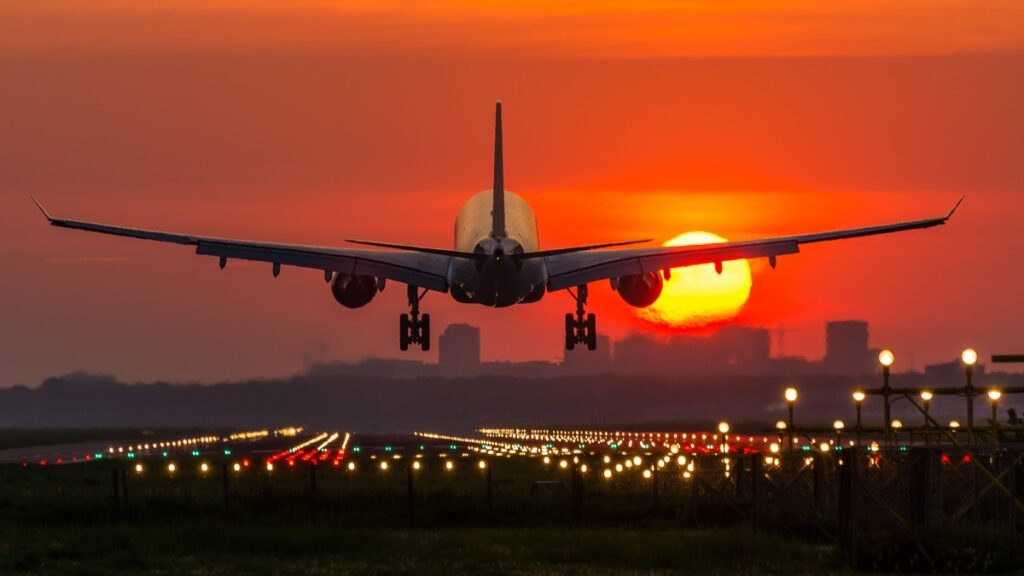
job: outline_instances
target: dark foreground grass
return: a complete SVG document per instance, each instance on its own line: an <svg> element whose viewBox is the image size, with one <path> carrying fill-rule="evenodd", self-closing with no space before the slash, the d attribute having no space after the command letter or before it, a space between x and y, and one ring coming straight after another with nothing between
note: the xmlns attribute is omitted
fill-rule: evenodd
<svg viewBox="0 0 1024 576"><path fill-rule="evenodd" d="M211 521L159 525L56 526L46 527L5 526L0 532L0 573L117 575L124 574L418 574L833 574L844 573L831 548L794 542L738 530L692 531L645 531L612 528L586 529L556 528L510 529L485 528L424 530L391 529L375 530L344 529L313 523L282 526Z"/></svg>

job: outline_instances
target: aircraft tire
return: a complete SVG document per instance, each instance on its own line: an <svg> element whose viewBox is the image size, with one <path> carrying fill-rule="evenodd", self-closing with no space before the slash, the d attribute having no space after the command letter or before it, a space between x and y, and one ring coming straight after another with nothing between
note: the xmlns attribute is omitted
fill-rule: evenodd
<svg viewBox="0 0 1024 576"><path fill-rule="evenodd" d="M597 344L596 316L593 312L587 315L586 328L586 342L588 350L592 351L596 350Z"/></svg>
<svg viewBox="0 0 1024 576"><path fill-rule="evenodd" d="M420 343L422 351L426 352L430 350L430 314L423 314L421 319L419 328L420 330Z"/></svg>
<svg viewBox="0 0 1024 576"><path fill-rule="evenodd" d="M409 318L408 314L401 314L400 319L400 350L407 351L409 344Z"/></svg>

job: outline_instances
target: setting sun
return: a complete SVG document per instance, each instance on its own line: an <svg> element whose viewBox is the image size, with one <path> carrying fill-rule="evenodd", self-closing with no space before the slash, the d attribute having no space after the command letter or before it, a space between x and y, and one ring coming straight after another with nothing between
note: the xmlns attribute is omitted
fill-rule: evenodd
<svg viewBox="0 0 1024 576"><path fill-rule="evenodd" d="M663 291L657 301L648 308L637 308L637 315L646 321L672 327L696 327L731 318L737 315L748 299L752 283L749 263L745 260L723 262L721 274L716 273L713 263L672 269L670 279L665 282ZM665 246L686 246L726 242L725 238L708 232L694 231L682 234L664 243Z"/></svg>

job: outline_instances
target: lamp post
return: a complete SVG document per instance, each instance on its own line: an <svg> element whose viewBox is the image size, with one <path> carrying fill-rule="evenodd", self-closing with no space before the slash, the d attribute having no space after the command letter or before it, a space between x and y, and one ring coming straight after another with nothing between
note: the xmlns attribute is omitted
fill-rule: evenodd
<svg viewBox="0 0 1024 576"><path fill-rule="evenodd" d="M856 442L858 446L861 444L862 422L862 404L866 397L866 394L860 390L856 390L852 395L855 402L856 414L855 434L856 438Z"/></svg>
<svg viewBox="0 0 1024 576"><path fill-rule="evenodd" d="M926 390L920 393L920 397L922 401L924 416L924 426L926 429L929 425L929 412L930 402L933 397L933 392Z"/></svg>
<svg viewBox="0 0 1024 576"><path fill-rule="evenodd" d="M887 438L892 432L892 422L890 410L890 397L891 393L890 380L890 368L893 364L895 360L895 355L891 350L885 349L879 353L878 359L883 371L883 390L882 390L884 405L884 426Z"/></svg>
<svg viewBox="0 0 1024 576"><path fill-rule="evenodd" d="M778 442L781 446L785 444L785 433L788 428L786 421L780 420L776 422L775 427L778 433ZM792 450L792 446L790 442L789 450Z"/></svg>
<svg viewBox="0 0 1024 576"><path fill-rule="evenodd" d="M794 404L798 397L798 393L796 389L791 387L785 389L784 393L784 397L787 403L788 413L787 429L789 433L789 447L792 451L794 442Z"/></svg>
<svg viewBox="0 0 1024 576"><path fill-rule="evenodd" d="M998 402L1001 397L1001 391L997 389L990 389L987 394L991 402L992 414L992 419L991 423L992 431L992 440L993 444L998 443L998 420L997 422L998 414Z"/></svg>
<svg viewBox="0 0 1024 576"><path fill-rule="evenodd" d="M835 443L837 447L841 445L841 435L842 431L845 427L845 423L841 420L835 420L833 424L833 428L835 432Z"/></svg>
<svg viewBox="0 0 1024 576"><path fill-rule="evenodd" d="M893 440L897 446L899 446L898 437L898 431L903 428L902 420L896 419L891 422L892 434Z"/></svg>
<svg viewBox="0 0 1024 576"><path fill-rule="evenodd" d="M978 358L977 352L972 348L967 348L962 351L961 358L965 369L966 383L964 391L966 397L967 413L967 424L968 432L972 441L974 438L974 399L975 391L973 385L973 368Z"/></svg>

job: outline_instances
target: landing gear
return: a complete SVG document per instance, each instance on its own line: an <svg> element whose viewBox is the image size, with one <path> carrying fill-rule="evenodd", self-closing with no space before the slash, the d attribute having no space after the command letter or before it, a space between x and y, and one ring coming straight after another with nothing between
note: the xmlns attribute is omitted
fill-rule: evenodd
<svg viewBox="0 0 1024 576"><path fill-rule="evenodd" d="M592 351L596 349L597 342L596 317L593 313L586 313L585 308L587 297L587 284L577 286L576 292L568 290L576 301L576 313L567 313L565 317L565 345L567 350L574 350L576 344L585 343L588 349Z"/></svg>
<svg viewBox="0 0 1024 576"><path fill-rule="evenodd" d="M409 314L401 314L400 319L400 349L404 351L408 350L410 344L419 344L423 352L430 350L430 314L419 315L419 302L426 295L427 291L420 292L418 287L409 284L407 289L409 304L411 309Z"/></svg>

